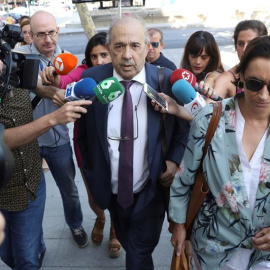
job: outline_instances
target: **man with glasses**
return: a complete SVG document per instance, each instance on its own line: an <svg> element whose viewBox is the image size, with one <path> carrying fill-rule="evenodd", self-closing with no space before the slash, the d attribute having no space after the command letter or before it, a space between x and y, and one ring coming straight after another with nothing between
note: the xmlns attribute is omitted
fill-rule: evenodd
<svg viewBox="0 0 270 270"><path fill-rule="evenodd" d="M116 77L125 87L125 94L113 101L108 105L97 103L89 107L88 112L79 121L78 143L82 157L82 168L93 197L98 206L103 209L109 209L114 224L117 237L126 252L126 270L149 270L154 269L152 254L159 240L165 213L165 205L160 180L171 183L183 155L189 128L189 123L181 119L168 114L163 129L162 124L162 114L154 109L149 98L143 92L144 82L159 92L158 68L145 62L149 44L145 28L141 21L132 17L122 17L113 22L109 30L107 47L111 57L112 63L89 69L84 72L82 77L91 77L98 83L112 76ZM163 87L166 94L172 96L170 81L169 81L172 71L165 69ZM162 131L167 134L163 142L166 146L162 149Z"/></svg>
<svg viewBox="0 0 270 270"><path fill-rule="evenodd" d="M83 217L77 187L74 180L75 178L75 169L69 135L69 130L67 125L57 125L49 130L38 138L41 157L45 159L60 191L62 197L65 216L65 220L70 228L73 237L78 247L82 248L88 245L88 237L82 225ZM43 68L52 64L55 57L59 54L63 52L57 44L59 28L56 24L56 21L52 14L44 11L37 11L31 18L30 24L33 41L32 44L20 47L20 51L30 53L37 54L40 56L39 71L41 72ZM40 99L37 95L32 101L32 105L35 104L36 106L33 113L35 120L57 109L50 98L52 98L53 92L47 90L48 98ZM41 255L45 250L45 245L44 242L41 249Z"/></svg>
<svg viewBox="0 0 270 270"><path fill-rule="evenodd" d="M162 54L161 51L164 48L165 44L163 41L163 33L160 29L156 28L150 28L152 29L148 29L148 34L150 41L150 46L146 58L147 62L158 67L165 67L170 69L174 71L175 70L177 69L176 65Z"/></svg>

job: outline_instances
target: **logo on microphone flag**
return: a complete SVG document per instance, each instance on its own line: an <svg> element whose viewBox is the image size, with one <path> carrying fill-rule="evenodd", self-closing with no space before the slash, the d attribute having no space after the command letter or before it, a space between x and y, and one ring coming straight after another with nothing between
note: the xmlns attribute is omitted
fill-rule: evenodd
<svg viewBox="0 0 270 270"><path fill-rule="evenodd" d="M111 78L106 79L97 85L94 89L94 91L99 101L103 104L107 104L114 100L120 96L124 93L124 90L122 86L119 82L115 77L111 77Z"/></svg>
<svg viewBox="0 0 270 270"><path fill-rule="evenodd" d="M64 67L63 60L60 58L62 57L56 57L55 62L55 69L59 70L61 73L64 69Z"/></svg>

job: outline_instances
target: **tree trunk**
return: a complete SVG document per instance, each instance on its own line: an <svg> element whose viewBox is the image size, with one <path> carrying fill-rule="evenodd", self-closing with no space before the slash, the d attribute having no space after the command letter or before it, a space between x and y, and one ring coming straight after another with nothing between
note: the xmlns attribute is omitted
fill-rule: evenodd
<svg viewBox="0 0 270 270"><path fill-rule="evenodd" d="M76 6L81 22L81 24L84 30L85 35L87 36L88 40L94 35L96 34L96 31L94 23L91 16L90 12L86 3L79 3L81 4L76 4Z"/></svg>

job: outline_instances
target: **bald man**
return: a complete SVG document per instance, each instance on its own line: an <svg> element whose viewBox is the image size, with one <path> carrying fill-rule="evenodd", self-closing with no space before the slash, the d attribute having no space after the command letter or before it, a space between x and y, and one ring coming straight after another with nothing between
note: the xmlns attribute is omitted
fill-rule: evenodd
<svg viewBox="0 0 270 270"><path fill-rule="evenodd" d="M63 203L65 219L70 229L76 245L80 248L87 246L88 242L88 237L82 225L83 217L77 187L75 183L75 169L69 135L69 130L67 125L58 125L49 130L38 138L41 157L45 159L60 191ZM39 73L47 66L51 66L56 56L64 51L57 44L58 40L59 28L53 15L44 11L37 11L31 18L30 24L33 41L31 45L22 46L18 50L29 53L38 54L40 58ZM35 92L39 95L48 95L43 99L36 95L32 100L32 104L35 108L33 113L34 120L58 109L52 101L53 94L59 89L50 87L44 87L43 92ZM40 250L41 254L45 249L44 243Z"/></svg>

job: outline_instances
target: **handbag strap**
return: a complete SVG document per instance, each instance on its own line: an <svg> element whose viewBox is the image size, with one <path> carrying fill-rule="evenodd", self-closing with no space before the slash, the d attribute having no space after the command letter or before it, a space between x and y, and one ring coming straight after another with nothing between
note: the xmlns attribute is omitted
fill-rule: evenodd
<svg viewBox="0 0 270 270"><path fill-rule="evenodd" d="M203 153L199 168L199 170L203 171L202 170L202 164L206 154L209 146L216 130L221 116L222 108L222 103L223 102L219 101L215 103L213 103L213 112L207 131L205 139L205 144L203 148ZM206 196L209 190L209 187L204 177L203 187L202 188L203 193L202 193L204 197Z"/></svg>
<svg viewBox="0 0 270 270"><path fill-rule="evenodd" d="M222 103L220 102L215 102L217 103L213 103L213 114L208 127L205 139L205 144L203 150L203 154L201 162L200 166L201 164L202 166L202 162L206 154L211 141L214 134L218 125L220 119L222 108Z"/></svg>
<svg viewBox="0 0 270 270"><path fill-rule="evenodd" d="M220 101L213 104L213 114L208 127L205 139L205 144L203 148L203 155L199 167L197 174L196 180L194 183L193 188L189 202L186 221L185 225L188 237L191 233L191 228L194 220L204 200L208 193L209 189L208 185L203 174L203 170L202 166L203 160L205 156L216 129L219 122L222 110L222 104Z"/></svg>

